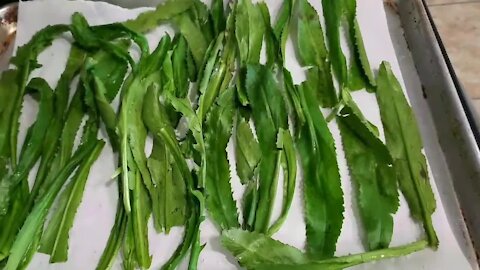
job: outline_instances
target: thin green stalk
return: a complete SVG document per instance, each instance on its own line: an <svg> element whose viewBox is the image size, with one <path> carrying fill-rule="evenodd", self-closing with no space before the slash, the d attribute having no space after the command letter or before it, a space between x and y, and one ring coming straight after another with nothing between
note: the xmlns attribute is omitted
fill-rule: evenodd
<svg viewBox="0 0 480 270"><path fill-rule="evenodd" d="M401 246L378 250L357 254L338 257L330 259L322 260L319 264L334 264L339 263L344 264L345 268L369 262L404 256L424 249L428 247L428 241L424 240L420 240L406 245Z"/></svg>

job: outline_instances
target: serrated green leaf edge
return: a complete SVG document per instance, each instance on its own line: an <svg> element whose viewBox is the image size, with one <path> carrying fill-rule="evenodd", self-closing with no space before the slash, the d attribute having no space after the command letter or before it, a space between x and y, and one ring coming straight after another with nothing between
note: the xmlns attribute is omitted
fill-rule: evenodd
<svg viewBox="0 0 480 270"><path fill-rule="evenodd" d="M356 196L361 219L366 236L367 249L374 250L388 247L393 233L393 215L397 210L399 205L396 176L393 166L393 161L386 147L369 127L368 123L360 113L347 106L342 109L337 119L340 130L346 158L350 173L351 178L357 191Z"/></svg>
<svg viewBox="0 0 480 270"><path fill-rule="evenodd" d="M380 67L377 82L377 98L380 110L380 113L385 133L386 144L392 156L400 188L408 203L412 217L418 221L422 222L430 247L437 249L439 241L432 223L432 214L434 213L436 206L435 198L429 182L428 169L426 159L422 152L423 146L417 122L412 109L408 103L401 86L391 69L389 62L383 62Z"/></svg>
<svg viewBox="0 0 480 270"><path fill-rule="evenodd" d="M297 88L306 120L306 124L300 129L298 137L296 141L303 169L304 183L303 187L307 245L306 250L311 257L317 259L332 257L336 249L336 243L340 233L343 221L343 214L344 210L343 193L341 186L334 141L323 115L315 101L312 91L305 82Z"/></svg>
<svg viewBox="0 0 480 270"><path fill-rule="evenodd" d="M289 130L280 129L277 142L277 147L282 150L281 165L283 170L284 176L283 194L282 209L279 218L272 224L268 230L267 235L272 235L278 231L281 227L287 218L293 199L295 191L297 168L296 154L293 139L290 134Z"/></svg>
<svg viewBox="0 0 480 270"><path fill-rule="evenodd" d="M231 87L221 95L210 112L205 125L205 132L206 158L207 165L205 186L206 200L206 207L214 221L222 230L239 227L238 217L238 213L235 202L232 195L232 189L230 181L230 167L225 149L230 138L233 125L234 109L233 90Z"/></svg>
<svg viewBox="0 0 480 270"><path fill-rule="evenodd" d="M258 203L255 216L255 221L254 230L261 232L266 232L268 228L278 181L277 176L280 164L280 154L276 146L277 135L280 128L287 129L287 111L278 85L274 77L273 71L266 66L260 65L247 65L246 87L248 96L252 110L253 119L262 155L262 159L259 165L259 174Z"/></svg>

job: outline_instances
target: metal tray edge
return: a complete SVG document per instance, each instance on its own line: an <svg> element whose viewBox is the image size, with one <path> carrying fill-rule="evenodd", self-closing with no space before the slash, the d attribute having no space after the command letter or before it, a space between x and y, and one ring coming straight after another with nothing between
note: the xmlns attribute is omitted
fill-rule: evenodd
<svg viewBox="0 0 480 270"><path fill-rule="evenodd" d="M424 0L404 0L398 2L398 10L405 37L413 58L434 123L441 149L444 154L447 165L451 175L452 183L456 197L449 201L458 207L463 219L455 221L465 228L463 237L471 240L471 247L466 256L476 261L476 269L478 269L480 249L480 213L476 207L480 202L480 159L479 144L480 138L477 120L473 114L467 98L451 64L427 6Z"/></svg>

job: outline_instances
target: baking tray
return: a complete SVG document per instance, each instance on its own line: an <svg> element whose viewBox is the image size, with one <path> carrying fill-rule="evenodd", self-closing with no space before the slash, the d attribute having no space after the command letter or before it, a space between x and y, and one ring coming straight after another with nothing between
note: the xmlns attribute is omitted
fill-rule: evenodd
<svg viewBox="0 0 480 270"><path fill-rule="evenodd" d="M478 124L467 99L451 65L442 43L426 5L422 0L401 0L397 2L391 1L386 2L387 19L390 33L409 97L421 127L421 131L425 144L425 151L432 169L438 190L447 215L448 221L457 241L460 245L464 254L468 258L473 269L479 269L478 256L480 249L480 218L475 206L480 203L480 161ZM109 2L130 8L146 4L134 1L120 1L110 0ZM154 5L159 0L153 0L148 5ZM416 71L411 69L412 65L416 67Z"/></svg>
<svg viewBox="0 0 480 270"><path fill-rule="evenodd" d="M426 109L430 111L443 157L439 158L432 157L426 144L427 155L431 163L437 160L442 161L434 166L443 166L445 175L435 178L452 228L459 243L463 242L464 253L478 269L480 253L480 213L477 208L480 203L480 156L479 147L480 137L478 121L469 100L462 87L456 75L427 6L425 0L401 0L395 5L407 45L411 53L413 61L422 85L423 95L429 108L420 108L413 103L414 110L419 114ZM394 42L398 50L402 50L398 42ZM398 32L391 37L403 37ZM402 67L406 60L399 58ZM421 94L408 92L409 96ZM395 31L394 26L390 29Z"/></svg>

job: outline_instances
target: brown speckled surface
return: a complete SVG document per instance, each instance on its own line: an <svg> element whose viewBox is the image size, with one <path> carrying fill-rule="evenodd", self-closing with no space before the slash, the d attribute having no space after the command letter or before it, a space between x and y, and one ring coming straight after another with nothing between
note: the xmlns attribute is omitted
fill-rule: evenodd
<svg viewBox="0 0 480 270"><path fill-rule="evenodd" d="M427 3L432 6L435 5L449 5L466 3L479 2L480 2L480 0L427 0Z"/></svg>
<svg viewBox="0 0 480 270"><path fill-rule="evenodd" d="M474 99L472 103L473 103L474 107L480 115L480 99Z"/></svg>
<svg viewBox="0 0 480 270"><path fill-rule="evenodd" d="M474 99L473 104L480 115L480 0L427 0L428 4L448 53L451 60L463 86L470 98Z"/></svg>

